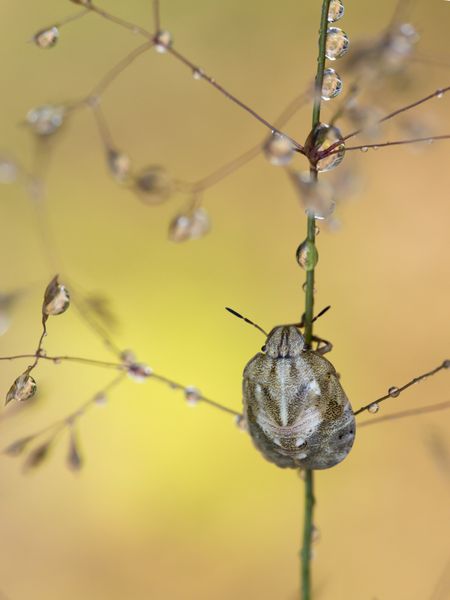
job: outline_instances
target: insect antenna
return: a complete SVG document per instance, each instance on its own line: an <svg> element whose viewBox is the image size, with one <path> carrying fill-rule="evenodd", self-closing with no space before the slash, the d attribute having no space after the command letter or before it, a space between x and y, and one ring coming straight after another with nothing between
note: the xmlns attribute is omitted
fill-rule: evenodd
<svg viewBox="0 0 450 600"><path fill-rule="evenodd" d="M312 320L312 322L314 322L320 317L328 311L331 307L331 305L328 305L317 314ZM305 326L305 314L303 314L300 323L296 324L296 326L301 328Z"/></svg>
<svg viewBox="0 0 450 600"><path fill-rule="evenodd" d="M268 335L266 331L261 327L246 317L245 317L239 313L232 309L228 307L224 308L233 315L243 320L247 323L253 326L261 332L267 337Z"/></svg>

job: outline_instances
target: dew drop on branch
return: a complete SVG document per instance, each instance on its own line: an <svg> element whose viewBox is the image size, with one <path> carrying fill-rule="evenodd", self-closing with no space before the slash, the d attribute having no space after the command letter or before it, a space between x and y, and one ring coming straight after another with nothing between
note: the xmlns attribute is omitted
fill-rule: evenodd
<svg viewBox="0 0 450 600"><path fill-rule="evenodd" d="M57 275L56 275L48 285L45 292L42 310L43 314L49 316L55 316L63 313L70 307L70 296L66 287L59 283Z"/></svg>
<svg viewBox="0 0 450 600"><path fill-rule="evenodd" d="M166 53L168 49L173 45L173 39L171 33L167 30L162 30L157 33L155 40L155 50L159 53Z"/></svg>
<svg viewBox="0 0 450 600"><path fill-rule="evenodd" d="M389 388L388 392L389 396L395 398L399 396L400 395L400 391L398 387L394 386L393 386Z"/></svg>
<svg viewBox="0 0 450 600"><path fill-rule="evenodd" d="M315 140L317 140L316 150L319 152L323 152L337 143L340 142L333 150L331 154L320 159L317 163L317 170L320 172L324 172L329 171L337 167L342 161L345 155L345 145L340 131L337 127L322 123L320 123L316 128L314 135Z"/></svg>
<svg viewBox="0 0 450 600"><path fill-rule="evenodd" d="M40 466L45 459L47 458L53 439L50 439L32 450L28 456L23 469L28 470Z"/></svg>
<svg viewBox="0 0 450 600"><path fill-rule="evenodd" d="M13 183L18 180L19 172L19 168L17 164L11 159L7 157L0 157L0 183L5 184L9 184Z"/></svg>
<svg viewBox="0 0 450 600"><path fill-rule="evenodd" d="M375 403L370 404L368 408L368 412L372 414L374 414L378 412L379 411L379 407L378 403L374 402Z"/></svg>
<svg viewBox="0 0 450 600"><path fill-rule="evenodd" d="M317 249L315 245L312 241L308 240L304 240L297 249L296 254L296 258L299 265L306 271L310 271L314 269L317 264L318 260L318 253Z"/></svg>
<svg viewBox="0 0 450 600"><path fill-rule="evenodd" d="M328 23L332 23L337 21L343 17L345 11L344 6L342 0L331 0L329 7L328 16Z"/></svg>
<svg viewBox="0 0 450 600"><path fill-rule="evenodd" d="M321 97L325 102L337 96L341 93L343 85L340 77L335 70L331 68L324 69L323 80Z"/></svg>
<svg viewBox="0 0 450 600"><path fill-rule="evenodd" d="M113 148L109 148L107 151L107 161L108 167L113 177L120 183L124 183L128 178L130 174L131 166L131 161L129 157L125 154Z"/></svg>
<svg viewBox="0 0 450 600"><path fill-rule="evenodd" d="M133 362L127 365L127 373L130 379L138 383L141 383L145 381L151 376L153 371L150 366L144 363Z"/></svg>
<svg viewBox="0 0 450 600"><path fill-rule="evenodd" d="M35 437L33 434L32 436L28 436L17 440L12 443L3 450L3 453L9 456L18 456L27 448L29 444Z"/></svg>
<svg viewBox="0 0 450 600"><path fill-rule="evenodd" d="M305 212L313 214L316 219L322 220L330 217L334 210L336 205L335 200L335 193L333 187L329 182L322 179L316 181L312 179L309 172L304 172L295 174L295 181L303 202L305 208Z"/></svg>
<svg viewBox="0 0 450 600"><path fill-rule="evenodd" d="M133 183L133 189L144 203L151 204L158 204L167 200L171 195L173 188L173 183L169 175L163 167L153 165L145 167L135 175Z"/></svg>
<svg viewBox="0 0 450 600"><path fill-rule="evenodd" d="M93 402L97 405L101 406L105 406L107 404L108 400L107 395L102 391L103 392L98 392L93 398Z"/></svg>
<svg viewBox="0 0 450 600"><path fill-rule="evenodd" d="M204 70L198 67L194 67L192 71L192 75L194 80L201 80L204 76Z"/></svg>
<svg viewBox="0 0 450 600"><path fill-rule="evenodd" d="M349 45L349 39L346 33L342 29L335 27L331 27L327 30L326 47L325 54L328 59L333 61L340 58L348 51Z"/></svg>
<svg viewBox="0 0 450 600"><path fill-rule="evenodd" d="M201 207L197 207L186 212L176 215L169 224L169 239L174 242L180 242L202 238L210 229L210 222L207 212Z"/></svg>
<svg viewBox="0 0 450 600"><path fill-rule="evenodd" d="M185 399L187 404L190 406L196 406L199 402L201 399L201 393L199 389L193 386L187 386L184 390Z"/></svg>
<svg viewBox="0 0 450 600"><path fill-rule="evenodd" d="M238 428L242 431L247 431L248 429L247 422L243 414L240 414L235 416L235 423Z"/></svg>
<svg viewBox="0 0 450 600"><path fill-rule="evenodd" d="M79 447L78 440L75 429L72 425L69 431L69 442L66 460L67 465L70 470L75 471L79 471L82 467L83 463Z"/></svg>
<svg viewBox="0 0 450 600"><path fill-rule="evenodd" d="M294 154L294 149L291 141L284 135L278 132L273 132L264 145L263 148L264 155L271 164L277 166L284 166L290 163Z"/></svg>
<svg viewBox="0 0 450 600"><path fill-rule="evenodd" d="M54 134L62 125L64 121L65 111L64 106L44 105L33 108L26 114L26 122L31 129L36 135L45 137Z"/></svg>
<svg viewBox="0 0 450 600"><path fill-rule="evenodd" d="M30 399L36 392L37 388L36 381L29 374L27 370L15 380L8 392L6 398L6 405L13 400L21 402Z"/></svg>
<svg viewBox="0 0 450 600"><path fill-rule="evenodd" d="M57 26L53 26L39 31L33 36L34 43L40 48L45 49L53 47L57 42L59 38L59 30Z"/></svg>

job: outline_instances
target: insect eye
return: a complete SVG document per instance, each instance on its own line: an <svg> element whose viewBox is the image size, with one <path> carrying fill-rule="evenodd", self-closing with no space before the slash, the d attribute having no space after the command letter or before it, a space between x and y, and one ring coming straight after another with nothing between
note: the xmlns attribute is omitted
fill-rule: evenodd
<svg viewBox="0 0 450 600"><path fill-rule="evenodd" d="M266 345L264 345L261 347L261 351L264 352L266 351Z"/></svg>

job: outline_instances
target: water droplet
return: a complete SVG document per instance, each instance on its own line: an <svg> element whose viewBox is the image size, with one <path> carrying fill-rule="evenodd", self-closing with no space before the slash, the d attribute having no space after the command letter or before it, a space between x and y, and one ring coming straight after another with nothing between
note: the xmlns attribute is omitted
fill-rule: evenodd
<svg viewBox="0 0 450 600"><path fill-rule="evenodd" d="M244 415L240 414L242 415L236 415L235 418L235 423L238 428L242 431L247 431L247 423L245 418Z"/></svg>
<svg viewBox="0 0 450 600"><path fill-rule="evenodd" d="M53 359L53 364L58 365L59 365L63 362L62 361L59 357Z"/></svg>
<svg viewBox="0 0 450 600"><path fill-rule="evenodd" d="M263 151L265 156L272 165L279 166L284 166L290 163L294 154L294 149L290 140L282 134L278 132L273 132L272 134L265 143L263 147Z"/></svg>
<svg viewBox="0 0 450 600"><path fill-rule="evenodd" d="M436 96L439 100L440 99L444 96L444 91L442 90L437 90Z"/></svg>
<svg viewBox="0 0 450 600"><path fill-rule="evenodd" d="M55 46L59 38L59 31L57 26L53 26L39 31L33 36L33 40L36 45L40 48L46 49Z"/></svg>
<svg viewBox="0 0 450 600"><path fill-rule="evenodd" d="M337 167L343 160L345 153L345 145L342 139L342 134L338 128L321 122L316 128L314 132L315 145L318 152L324 152L332 146L334 147L331 154L320 159L317 163L317 170L320 172L324 172L329 171ZM337 142L338 144L334 146Z"/></svg>
<svg viewBox="0 0 450 600"><path fill-rule="evenodd" d="M335 70L331 68L324 69L322 91L321 97L325 102L337 96L341 93L343 85L341 80L339 76Z"/></svg>
<svg viewBox="0 0 450 600"><path fill-rule="evenodd" d="M348 51L349 45L349 39L346 33L342 29L335 27L330 27L327 31L326 45L326 49L325 53L326 57L330 60L335 60L341 57Z"/></svg>
<svg viewBox="0 0 450 600"><path fill-rule="evenodd" d="M390 387L388 391L389 396L394 398L399 396L400 395L400 391L398 387L392 386L394 387Z"/></svg>
<svg viewBox="0 0 450 600"><path fill-rule="evenodd" d="M130 174L131 164L130 158L125 154L117 150L110 148L107 152L107 163L111 173L116 180L120 183L124 183L128 178Z"/></svg>
<svg viewBox="0 0 450 600"><path fill-rule="evenodd" d="M304 204L306 213L311 214L317 219L322 220L327 218L333 213L335 206L335 198L333 186L327 181L320 179L317 181L312 179L309 172L296 173L296 182Z"/></svg>
<svg viewBox="0 0 450 600"><path fill-rule="evenodd" d="M304 282L302 286L302 290L305 292L306 292L307 286L307 282ZM317 290L316 286L315 288L314 286L313 292L314 296L316 294Z"/></svg>
<svg viewBox="0 0 450 600"><path fill-rule="evenodd" d="M372 414L374 414L378 412L379 410L379 405L375 402L371 404L370 404L368 408L368 412Z"/></svg>
<svg viewBox="0 0 450 600"><path fill-rule="evenodd" d="M149 366L143 363L139 363L133 362L127 366L127 373L130 378L134 381L140 383L145 381L149 377L150 377L153 371Z"/></svg>
<svg viewBox="0 0 450 600"><path fill-rule="evenodd" d="M196 68L193 68L192 73L194 80L200 80L203 78L204 74L204 70L198 67L194 67Z"/></svg>
<svg viewBox="0 0 450 600"><path fill-rule="evenodd" d="M169 238L171 241L178 242L201 238L210 230L210 221L208 215L204 209L200 207L188 211L187 213L178 214L171 222L169 226Z"/></svg>
<svg viewBox="0 0 450 600"><path fill-rule="evenodd" d="M36 392L37 388L36 381L32 378L26 370L25 372L18 377L14 382L7 394L6 399L6 404L13 400L21 402L27 400L33 396Z"/></svg>
<svg viewBox="0 0 450 600"><path fill-rule="evenodd" d="M316 543L319 541L321 536L319 528L317 526L313 525L312 528L312 532L311 537L313 542Z"/></svg>
<svg viewBox="0 0 450 600"><path fill-rule="evenodd" d="M418 40L419 36L414 26L408 23L401 23L397 28L392 30L386 38L385 46L383 49L383 53L382 57L383 61L388 68L392 70L398 70L409 56L411 53L413 46Z"/></svg>
<svg viewBox="0 0 450 600"><path fill-rule="evenodd" d="M53 438L43 443L39 446L32 450L29 455L24 466L25 470L38 467L47 457L50 449Z"/></svg>
<svg viewBox="0 0 450 600"><path fill-rule="evenodd" d="M328 23L332 23L337 21L343 17L345 11L344 6L342 0L331 0L329 7L328 18Z"/></svg>
<svg viewBox="0 0 450 600"><path fill-rule="evenodd" d="M79 448L78 441L75 430L73 426L71 426L70 429L68 450L66 459L67 465L71 470L75 471L79 471L81 468L83 463Z"/></svg>
<svg viewBox="0 0 450 600"><path fill-rule="evenodd" d="M186 401L189 406L194 406L198 404L201 398L201 395L200 390L193 386L188 386L184 389L184 393Z"/></svg>
<svg viewBox="0 0 450 600"><path fill-rule="evenodd" d="M63 313L70 307L70 296L66 287L59 283L57 276L56 275L48 285L45 291L42 311L44 315L55 316Z"/></svg>
<svg viewBox="0 0 450 600"><path fill-rule="evenodd" d="M447 360L444 360L442 365L444 369L450 368L450 361L449 359L445 359Z"/></svg>
<svg viewBox="0 0 450 600"><path fill-rule="evenodd" d="M155 40L155 50L159 53L166 53L168 49L173 45L173 39L171 33L167 30L162 30L157 33Z"/></svg>
<svg viewBox="0 0 450 600"><path fill-rule="evenodd" d="M364 146L360 148L360 151L364 153L365 153L370 149L366 146Z"/></svg>
<svg viewBox="0 0 450 600"><path fill-rule="evenodd" d="M10 456L17 456L21 454L25 450L29 444L36 436L32 435L17 440L4 449L3 453Z"/></svg>
<svg viewBox="0 0 450 600"><path fill-rule="evenodd" d="M107 404L108 400L107 395L102 391L103 392L98 392L93 398L93 402L96 404L100 406L104 406Z"/></svg>
<svg viewBox="0 0 450 600"><path fill-rule="evenodd" d="M7 184L13 183L17 180L19 173L19 168L17 164L13 160L6 157L0 157L0 183Z"/></svg>
<svg viewBox="0 0 450 600"><path fill-rule="evenodd" d="M296 258L298 263L305 271L309 271L313 270L316 265L318 261L318 252L316 246L310 240L306 240L301 243L297 249L296 254Z"/></svg>
<svg viewBox="0 0 450 600"><path fill-rule="evenodd" d="M158 204L167 200L171 195L173 187L173 182L163 167L154 165L143 168L134 178L134 182L133 189L144 203L151 204Z"/></svg>
<svg viewBox="0 0 450 600"><path fill-rule="evenodd" d="M62 125L64 120L65 110L62 106L44 105L31 109L26 116L26 122L37 136L48 136L54 134Z"/></svg>

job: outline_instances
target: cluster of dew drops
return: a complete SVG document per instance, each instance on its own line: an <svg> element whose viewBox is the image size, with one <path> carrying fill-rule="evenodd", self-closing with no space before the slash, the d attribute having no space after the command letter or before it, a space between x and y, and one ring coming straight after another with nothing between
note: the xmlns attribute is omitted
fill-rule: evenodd
<svg viewBox="0 0 450 600"><path fill-rule="evenodd" d="M161 204L169 199L177 189L175 183L162 166L152 164L135 171L129 156L106 142L106 164L112 178L119 184L133 192L144 204L151 205ZM168 238L176 243L203 237L210 229L209 216L201 205L199 196L193 193L186 208L175 215L169 225ZM25 116L25 123L36 138L45 141L55 135L66 122L74 107L70 105L45 104L31 108ZM12 183L21 179L29 184L28 190L32 193L36 183L28 177L24 170L7 158L0 158L0 178L3 183ZM31 39L37 47L43 49L53 48L58 42L62 25L76 17L72 17L63 22L40 30ZM173 41L171 33L163 29L157 34L154 48L157 53L164 54L172 45ZM100 96L93 95L85 98L83 103L94 110L99 106ZM193 72L194 79L202 79L203 73L199 68ZM89 7L89 0L72 0L74 3Z"/></svg>

